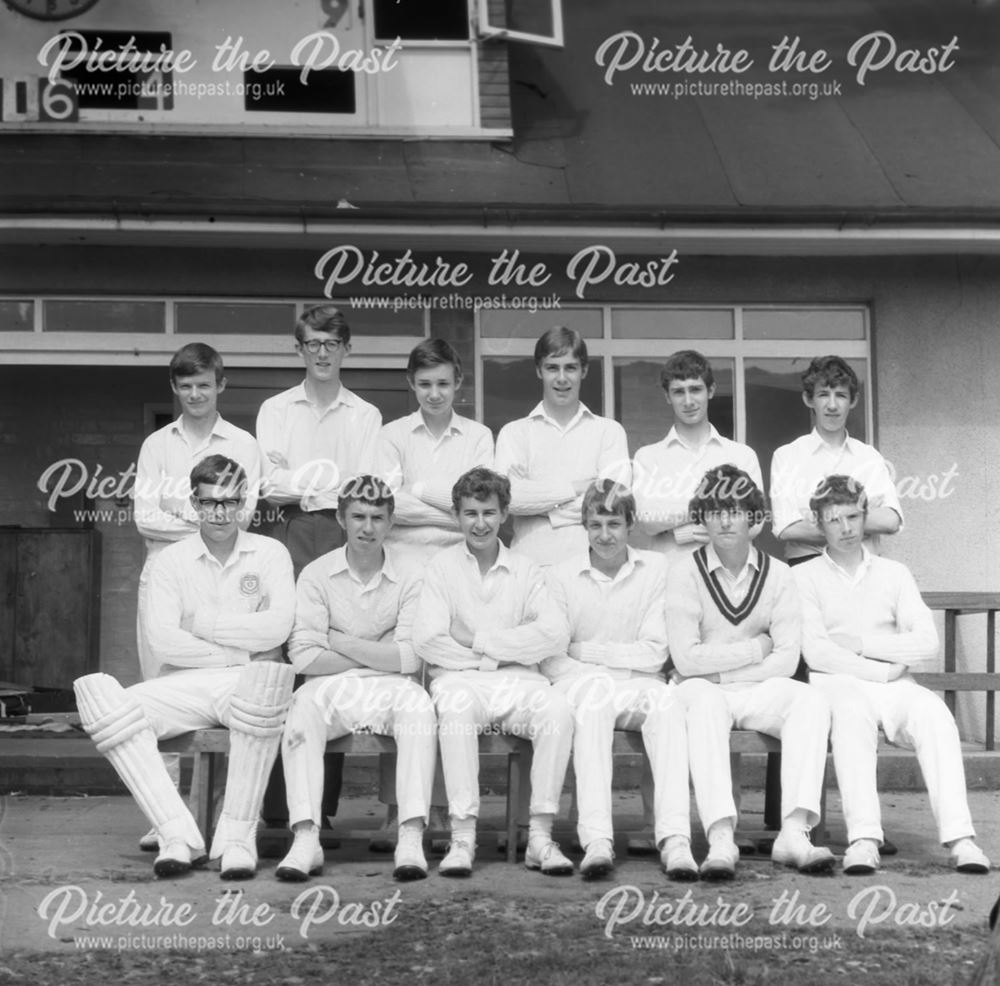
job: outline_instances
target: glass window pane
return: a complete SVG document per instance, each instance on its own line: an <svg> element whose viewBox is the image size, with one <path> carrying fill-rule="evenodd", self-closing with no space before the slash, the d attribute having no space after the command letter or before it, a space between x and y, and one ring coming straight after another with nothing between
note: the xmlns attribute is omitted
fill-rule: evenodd
<svg viewBox="0 0 1000 986"><path fill-rule="evenodd" d="M353 72L336 69L311 70L304 83L301 78L303 69L299 67L274 66L264 70L248 70L244 72L244 109L248 112L316 113L327 114L353 114L357 112L356 82Z"/></svg>
<svg viewBox="0 0 1000 986"><path fill-rule="evenodd" d="M547 36L553 35L555 27L554 20L554 13L551 3L537 0L506 0L506 22L504 26L516 31Z"/></svg>
<svg viewBox="0 0 1000 986"><path fill-rule="evenodd" d="M34 306L32 301L24 300L0 300L0 331L33 331Z"/></svg>
<svg viewBox="0 0 1000 986"><path fill-rule="evenodd" d="M504 424L527 415L541 400L541 382L537 376L533 359L529 357L520 358L501 357L484 359L483 365L484 422L496 435ZM595 414L603 414L603 377L601 360L590 358L588 375L584 378L581 388L581 399Z"/></svg>
<svg viewBox="0 0 1000 986"><path fill-rule="evenodd" d="M353 305L346 299L335 299L309 300L303 304L303 310L322 304L333 304L343 312L349 323L352 334L360 337L371 336L379 337L394 336L412 337L419 339L424 337L424 309L416 296L395 298L386 296L378 299L385 302L386 306L370 308Z"/></svg>
<svg viewBox="0 0 1000 986"><path fill-rule="evenodd" d="M292 335L296 316L292 303L279 304L206 302L181 302L176 305L176 333L187 335L238 334L245 335Z"/></svg>
<svg viewBox="0 0 1000 986"><path fill-rule="evenodd" d="M673 423L673 414L660 384L660 371L664 361L624 358L616 358L614 362L615 400L615 417L624 427L628 436L630 453L634 454L639 447L659 441L666 435ZM712 367L715 379L715 394L710 404L709 417L722 436L734 438L733 383L733 361L726 359L712 359Z"/></svg>
<svg viewBox="0 0 1000 986"><path fill-rule="evenodd" d="M121 301L66 301L51 300L43 302L44 330L48 332L84 332L165 333L165 304L161 302Z"/></svg>
<svg viewBox="0 0 1000 986"><path fill-rule="evenodd" d="M734 337L734 324L732 309L681 309L615 308L612 313L612 336L616 338L637 339L704 339L711 338L730 339Z"/></svg>
<svg viewBox="0 0 1000 986"><path fill-rule="evenodd" d="M510 310L482 311L480 315L481 336L493 338L529 338L536 339L549 329L559 325L575 329L585 338L601 338L603 333L603 322L601 309L570 308L557 311L543 310L532 313L526 310Z"/></svg>
<svg viewBox="0 0 1000 986"><path fill-rule="evenodd" d="M398 37L408 40L466 40L469 36L469 15L467 0L437 0L430 4L400 4L398 0L374 0L375 35L379 39L394 39Z"/></svg>
<svg viewBox="0 0 1000 986"><path fill-rule="evenodd" d="M743 313L743 333L745 339L844 339L863 340L865 336L864 312L860 310L805 309L801 310L745 309Z"/></svg>

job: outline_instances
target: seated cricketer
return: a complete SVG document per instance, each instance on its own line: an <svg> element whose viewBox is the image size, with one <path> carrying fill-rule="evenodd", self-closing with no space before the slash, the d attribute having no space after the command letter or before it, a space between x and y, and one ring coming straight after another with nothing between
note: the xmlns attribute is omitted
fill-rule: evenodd
<svg viewBox="0 0 1000 986"><path fill-rule="evenodd" d="M674 698L675 687L666 683L662 674L668 650L664 607L667 566L662 554L630 548L626 542L636 520L635 499L628 489L609 480L598 480L587 489L582 500L582 518L590 550L547 570L550 593L565 615L571 632L568 652L542 661L542 670L569 702L574 714L573 754L579 815L578 834L585 851L580 874L589 880L610 873L614 865L612 813L612 749L615 728L641 731L654 778L655 839L664 871L670 879L697 880L698 870L690 850L689 774L684 706Z"/></svg>
<svg viewBox="0 0 1000 986"><path fill-rule="evenodd" d="M572 745L572 714L563 696L552 688L537 666L544 658L567 651L568 637L565 621L550 597L540 568L528 558L509 551L499 540L499 529L506 518L510 500L510 480L490 470L478 466L463 474L453 486L451 498L465 542L442 550L428 563L413 632L415 650L430 667L430 690L438 715L440 748L450 816L451 845L438 870L442 876L469 876L476 848L476 824L480 806L478 734L488 728L530 738L534 751L530 780L529 838L524 864L547 875L570 875L574 867L551 837Z"/></svg>
<svg viewBox="0 0 1000 986"><path fill-rule="evenodd" d="M711 880L732 879L739 854L733 837L737 814L732 792L728 733L734 728L752 729L780 738L782 745L782 826L772 848L772 860L810 874L831 872L836 862L830 850L812 846L808 832L818 820L830 722L829 705L818 691L790 677L796 670L800 652L800 603L789 567L752 545L765 516L763 495L747 473L730 464L708 470L690 504L691 521L705 526L710 542L676 563L668 573L666 614L670 652L680 684L677 695L687 706L688 747L697 807L709 841L709 852L701 867L701 876Z"/></svg>
<svg viewBox="0 0 1000 986"><path fill-rule="evenodd" d="M298 882L322 871L324 856L319 837L324 776L323 757L326 741L363 730L394 737L397 747L396 793L401 822L395 852L395 879L423 879L428 872L422 845L437 751L436 718L428 693L411 677L420 667L409 638L420 588L419 569L383 546L392 523L394 498L386 482L371 475L363 475L347 481L338 495L337 518L345 531L346 545L321 556L303 569L296 586L296 615L288 653L295 670L311 679L295 692L287 721L282 749L289 818L294 835L292 847L275 872L279 879Z"/></svg>
<svg viewBox="0 0 1000 986"><path fill-rule="evenodd" d="M803 608L803 652L811 671L810 686L828 699L832 712L832 751L850 843L844 857L844 873L863 876L878 870L883 833L876 779L878 727L891 743L915 750L927 788L939 836L958 872L987 873L991 863L974 842L974 830L968 806L959 734L951 714L939 696L915 683L908 672L911 665L938 657L938 638L932 617L909 570L897 561L873 555L864 544L867 502L863 484L845 475L831 475L819 483L809 504L827 542L823 553L794 570Z"/></svg>
<svg viewBox="0 0 1000 986"><path fill-rule="evenodd" d="M160 674L124 690L113 677L101 673L84 676L73 683L83 726L118 773L157 832L159 849L153 868L157 876L177 875L205 861L205 843L196 823L170 779L157 750L157 740L208 727L225 726L230 730L230 755L223 808L209 855L221 858L222 879L247 879L256 871L256 830L265 784L278 749L294 678L293 668L281 662L280 648L291 630L294 613L294 583L288 551L275 540L240 530L239 523L247 495L247 477L241 465L223 455L211 455L197 464L190 474L192 503L198 515L199 531L163 549L149 573L147 604L148 643Z"/></svg>

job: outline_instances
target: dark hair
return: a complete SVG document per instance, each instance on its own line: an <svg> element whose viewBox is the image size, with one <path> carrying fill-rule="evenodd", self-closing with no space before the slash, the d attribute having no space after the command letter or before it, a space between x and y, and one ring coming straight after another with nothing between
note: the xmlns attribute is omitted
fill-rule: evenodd
<svg viewBox="0 0 1000 986"><path fill-rule="evenodd" d="M592 512L602 515L622 515L629 526L634 523L636 516L636 502L633 494L628 488L610 479L598 479L589 486L583 497L581 509L581 521L586 526L588 515Z"/></svg>
<svg viewBox="0 0 1000 986"><path fill-rule="evenodd" d="M190 483L193 494L199 484L218 485L246 486L248 481L246 472L240 464L231 458L218 454L212 454L199 461L193 468L190 474Z"/></svg>
<svg viewBox="0 0 1000 986"><path fill-rule="evenodd" d="M296 323L295 328L295 340L300 343L304 342L306 328L314 331L333 334L337 338L345 345L350 342L351 333L350 328L342 312L334 306L329 304L323 304L306 309Z"/></svg>
<svg viewBox="0 0 1000 986"><path fill-rule="evenodd" d="M418 370L440 365L445 365L449 364L453 366L456 384L463 376L461 359L451 344L444 340L434 338L422 341L410 353L406 370L407 378L412 382L415 374Z"/></svg>
<svg viewBox="0 0 1000 986"><path fill-rule="evenodd" d="M712 388L715 382L711 365L703 355L694 350L683 350L674 353L669 357L660 372L660 381L662 389L668 392L670 383L674 381L701 379L707 388Z"/></svg>
<svg viewBox="0 0 1000 986"><path fill-rule="evenodd" d="M838 505L856 505L867 514L868 500L864 485L854 478L843 474L835 474L826 477L820 481L809 500L809 507L815 514L817 519L821 519L822 512L826 507Z"/></svg>
<svg viewBox="0 0 1000 986"><path fill-rule="evenodd" d="M708 470L703 476L689 505L689 517L696 523L702 524L706 514L724 511L732 513L741 512L749 514L752 526L761 523L765 518L766 513L763 493L748 473L732 464L725 464Z"/></svg>
<svg viewBox="0 0 1000 986"><path fill-rule="evenodd" d="M814 358L802 375L801 379L804 393L812 398L817 385L824 385L828 387L848 386L851 400L856 397L859 391L859 382L856 373L844 359L835 355L829 355Z"/></svg>
<svg viewBox="0 0 1000 986"><path fill-rule="evenodd" d="M564 326L557 326L548 330L537 340L534 351L534 360L536 367L540 367L542 362L548 357L558 357L569 353L579 361L582 369L588 366L588 353L586 343L578 331Z"/></svg>
<svg viewBox="0 0 1000 986"><path fill-rule="evenodd" d="M169 366L169 375L172 384L176 382L177 378L193 376L208 370L214 371L216 383L220 383L224 375L223 359L216 350L204 343L189 343L177 350L171 359Z"/></svg>
<svg viewBox="0 0 1000 986"><path fill-rule="evenodd" d="M387 482L383 479L369 474L363 474L348 479L340 489L337 508L338 515L342 521L347 505L352 502L357 502L372 506L387 506L390 516L394 512L395 502L393 493Z"/></svg>
<svg viewBox="0 0 1000 986"><path fill-rule="evenodd" d="M484 467L474 467L459 477L452 489L452 503L456 513L460 510L461 500L465 498L472 498L480 501L484 501L496 494L501 511L507 511L511 500L511 484L507 477Z"/></svg>

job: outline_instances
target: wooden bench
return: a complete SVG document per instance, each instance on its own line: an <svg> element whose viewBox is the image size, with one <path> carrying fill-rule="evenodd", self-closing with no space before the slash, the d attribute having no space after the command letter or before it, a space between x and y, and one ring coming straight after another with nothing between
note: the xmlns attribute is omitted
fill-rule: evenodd
<svg viewBox="0 0 1000 986"><path fill-rule="evenodd" d="M229 752L229 732L224 728L211 728L187 733L159 742L160 751L194 756L188 807L208 840L214 825L216 783L219 779L220 758ZM502 756L507 758L506 857L509 862L517 862L518 829L526 824L532 749L530 741L512 735L491 732L480 735L479 756ZM738 803L741 784L741 758L744 753L768 753L780 750L780 742L768 735L746 730L733 730L729 739L734 796ZM326 752L357 756L396 754L395 742L389 737L362 733L349 735L328 742ZM615 731L613 755L617 757L643 755L642 734L634 731ZM816 830L822 832L822 822Z"/></svg>
<svg viewBox="0 0 1000 986"><path fill-rule="evenodd" d="M188 805L207 841L214 827L216 783L220 767L220 757L229 752L229 731L224 728L212 728L186 733L159 743L160 751L192 755L194 759ZM530 741L511 735L491 732L482 734L479 739L479 755L506 756L508 788L506 830L507 860L516 862L518 822L516 808L522 788L526 789L532 749ZM327 742L326 752L356 756L395 755L396 747L393 738L374 734L356 733Z"/></svg>
<svg viewBox="0 0 1000 986"><path fill-rule="evenodd" d="M992 752L995 748L995 692L1000 689L1000 676L996 675L995 650L996 626L996 614L1000 607L1000 593L980 592L924 592L921 596L930 609L944 610L944 673L914 674L915 681L933 690L943 692L945 701L954 716L956 705L956 692L961 691L983 691L986 696L985 749ZM986 614L986 628L985 672L957 672L957 620L960 615Z"/></svg>

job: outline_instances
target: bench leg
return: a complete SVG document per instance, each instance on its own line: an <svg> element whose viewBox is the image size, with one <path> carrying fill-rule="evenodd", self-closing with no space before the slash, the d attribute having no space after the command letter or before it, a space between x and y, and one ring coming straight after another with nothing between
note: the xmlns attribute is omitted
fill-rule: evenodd
<svg viewBox="0 0 1000 986"><path fill-rule="evenodd" d="M730 761L732 794L737 816L735 828L739 826L739 818L741 807L742 781L742 757L740 753L736 753L730 752Z"/></svg>
<svg viewBox="0 0 1000 986"><path fill-rule="evenodd" d="M579 815L577 793L577 783L574 766L571 760L566 772L565 784L570 786L571 794L571 799L568 814L568 820L575 828L579 823Z"/></svg>
<svg viewBox="0 0 1000 986"><path fill-rule="evenodd" d="M506 834L507 838L506 855L507 862L516 864L517 856L518 824L523 794L522 788L530 786L524 783L524 771L520 752L512 752L508 757L508 784L506 818Z"/></svg>
<svg viewBox="0 0 1000 986"><path fill-rule="evenodd" d="M188 800L188 807L207 843L211 840L211 828L214 815L213 810L214 791L215 757L212 753L196 750L193 757L192 777Z"/></svg>
<svg viewBox="0 0 1000 986"><path fill-rule="evenodd" d="M781 809L781 753L767 753L765 789L764 823L766 828L773 831L780 830L782 822Z"/></svg>
<svg viewBox="0 0 1000 986"><path fill-rule="evenodd" d="M205 804L205 832L207 841L214 835L217 802L220 796L224 796L224 782L223 777L227 767L227 754L208 754L207 759L207 796Z"/></svg>

